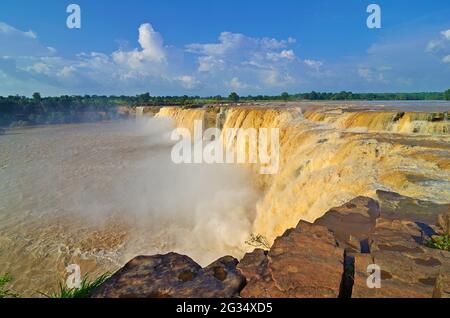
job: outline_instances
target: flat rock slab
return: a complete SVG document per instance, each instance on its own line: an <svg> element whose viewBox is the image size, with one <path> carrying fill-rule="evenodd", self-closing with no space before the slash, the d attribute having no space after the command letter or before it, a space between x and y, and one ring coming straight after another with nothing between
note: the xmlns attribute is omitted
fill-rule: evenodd
<svg viewBox="0 0 450 318"><path fill-rule="evenodd" d="M247 278L247 284L241 292L241 297L297 297L301 298L310 297L338 297L343 273L343 249L339 248L333 233L323 226L316 225L301 221L296 228L288 230L280 237L276 239L272 247L268 253L261 250L256 250L245 255L238 267Z"/></svg>
<svg viewBox="0 0 450 318"><path fill-rule="evenodd" d="M437 218L438 215L447 212L449 207L448 204L439 204L429 201L421 200L401 195L397 193L377 190L376 194L380 205L380 213L383 218L392 219L407 220L429 224L436 224Z"/></svg>
<svg viewBox="0 0 450 318"><path fill-rule="evenodd" d="M368 238L375 226L376 220L380 215L380 210L378 202L370 198L366 197L360 196L339 207L332 208L314 222L314 224L321 225L326 227L335 233L336 238L341 246L356 251L364 251L368 249L367 242Z"/></svg>
<svg viewBox="0 0 450 318"><path fill-rule="evenodd" d="M375 229L371 237L371 254L354 254L355 260L355 274L352 297L421 297L450 297L450 252L428 248L424 244L424 224L403 220L378 219ZM368 277L367 268L371 263L379 266L381 270L381 288L368 288L366 282Z"/></svg>
<svg viewBox="0 0 450 318"><path fill-rule="evenodd" d="M145 256L139 256L133 259L92 292L92 298L183 298L229 298L238 296L245 283L245 278L236 268L238 261L230 256L223 257L208 266L203 268L187 256L173 253L163 255Z"/></svg>

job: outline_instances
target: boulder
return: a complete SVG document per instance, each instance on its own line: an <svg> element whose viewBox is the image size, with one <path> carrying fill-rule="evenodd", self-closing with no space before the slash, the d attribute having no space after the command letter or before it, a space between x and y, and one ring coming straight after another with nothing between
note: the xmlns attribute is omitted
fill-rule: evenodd
<svg viewBox="0 0 450 318"><path fill-rule="evenodd" d="M323 226L316 225L301 221L296 228L288 230L281 236L277 238L268 253L259 250L246 254L237 268L247 277L247 284L241 292L242 297L325 297L331 298L339 296L343 270L343 260L344 250L338 247L333 233Z"/></svg>
<svg viewBox="0 0 450 318"><path fill-rule="evenodd" d="M245 278L236 268L238 261L230 256L222 257L208 266L203 268L187 256L173 253L163 255L141 256L134 258L92 292L92 298L173 298L228 298L237 296L245 283Z"/></svg>

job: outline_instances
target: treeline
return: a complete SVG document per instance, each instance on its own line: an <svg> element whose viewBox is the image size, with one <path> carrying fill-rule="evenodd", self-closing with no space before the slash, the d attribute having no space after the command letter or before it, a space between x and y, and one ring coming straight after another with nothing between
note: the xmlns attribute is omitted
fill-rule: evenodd
<svg viewBox="0 0 450 318"><path fill-rule="evenodd" d="M199 106L210 103L221 103L257 101L269 101L330 100L441 100L445 99L450 100L450 89L444 92L396 93L355 93L343 91L338 93L316 92L292 94L285 92L279 95L256 95L240 96L234 92L225 97L219 95L206 97L194 96L152 96L148 93L132 96L101 96L95 95L73 96L43 97L38 93L34 93L32 97L16 96L0 97L0 126L20 126L24 125L64 123L110 119L120 117L118 106L132 107L139 106L155 106L176 105L189 107L194 106Z"/></svg>
<svg viewBox="0 0 450 318"><path fill-rule="evenodd" d="M107 96L65 96L41 98L40 93L35 93L32 98L21 96L16 96L0 97L0 126L8 126L12 127L17 126L67 123L93 121L116 118L118 115L116 109L117 104Z"/></svg>
<svg viewBox="0 0 450 318"><path fill-rule="evenodd" d="M313 91L308 93L289 94L285 92L277 96L273 96L261 95L240 97L240 100L257 100L255 101L274 100L294 101L303 100L321 100L325 101L330 100L367 100L371 101L390 100L443 100L445 99L450 100L450 89L445 92L430 92L408 93L355 93L344 91L336 93L326 92L317 92Z"/></svg>

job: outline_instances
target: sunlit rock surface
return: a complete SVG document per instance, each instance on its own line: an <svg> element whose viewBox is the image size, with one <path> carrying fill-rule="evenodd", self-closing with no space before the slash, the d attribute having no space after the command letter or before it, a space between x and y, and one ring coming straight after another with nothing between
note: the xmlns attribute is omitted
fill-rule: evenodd
<svg viewBox="0 0 450 318"><path fill-rule="evenodd" d="M334 298L339 296L343 270L343 260L344 250L338 247L334 236L327 228L301 221L296 228L288 230L280 237L276 239L267 255L258 250L245 255L238 266L247 278L247 284L241 293L241 297L287 297L302 298L307 297Z"/></svg>

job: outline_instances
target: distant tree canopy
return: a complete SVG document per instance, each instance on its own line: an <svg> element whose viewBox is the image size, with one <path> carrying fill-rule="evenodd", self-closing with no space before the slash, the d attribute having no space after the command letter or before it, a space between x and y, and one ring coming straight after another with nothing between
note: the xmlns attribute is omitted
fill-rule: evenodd
<svg viewBox="0 0 450 318"><path fill-rule="evenodd" d="M77 95L71 96L66 95L55 97L43 97L37 92L33 94L32 98L16 95L17 96L0 97L0 126L6 126L18 124L42 124L71 122L89 119L95 120L101 116L101 118L116 118L118 105L131 107L140 106L163 106L168 105L192 107L210 103L261 101L288 101L311 100L439 100L450 99L450 89L444 92L393 93L355 93L343 91L335 93L327 92L315 92L291 94L284 92L279 95L256 95L240 96L234 91L226 98L219 95L207 97L193 96L152 96L148 93L132 96L119 95L121 96L87 95L81 96Z"/></svg>
<svg viewBox="0 0 450 318"><path fill-rule="evenodd" d="M450 89L449 89L444 92L444 96L445 100L450 100Z"/></svg>
<svg viewBox="0 0 450 318"><path fill-rule="evenodd" d="M228 98L228 100L234 102L238 102L240 98L239 96L236 92L232 92L232 94L231 92Z"/></svg>
<svg viewBox="0 0 450 318"><path fill-rule="evenodd" d="M281 95L281 97L284 101L288 101L289 97L289 93L285 92L284 91Z"/></svg>
<svg viewBox="0 0 450 318"><path fill-rule="evenodd" d="M42 98L41 97L40 93L36 92L32 95L34 101L36 102L40 102Z"/></svg>

